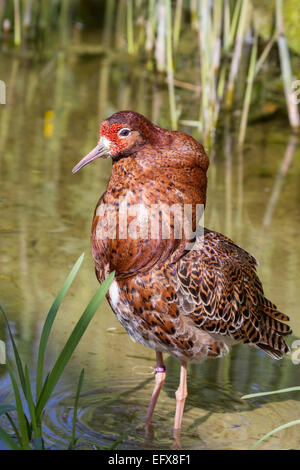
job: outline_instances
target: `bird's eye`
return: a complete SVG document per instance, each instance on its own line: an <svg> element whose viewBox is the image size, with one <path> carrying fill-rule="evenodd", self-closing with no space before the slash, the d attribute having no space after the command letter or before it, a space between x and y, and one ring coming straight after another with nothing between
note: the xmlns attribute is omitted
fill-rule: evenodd
<svg viewBox="0 0 300 470"><path fill-rule="evenodd" d="M122 128L118 133L119 137L127 137L130 133L130 129L126 128Z"/></svg>

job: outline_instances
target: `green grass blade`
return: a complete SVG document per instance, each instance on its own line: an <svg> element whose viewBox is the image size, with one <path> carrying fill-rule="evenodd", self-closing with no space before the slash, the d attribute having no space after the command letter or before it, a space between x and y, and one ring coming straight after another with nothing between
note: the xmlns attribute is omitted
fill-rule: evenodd
<svg viewBox="0 0 300 470"><path fill-rule="evenodd" d="M12 417L10 416L8 412L5 413L5 414L13 429L17 438L17 439L21 446L22 444L22 442L21 437Z"/></svg>
<svg viewBox="0 0 300 470"><path fill-rule="evenodd" d="M41 436L42 436L42 419L41 415L39 416L37 416L36 411L35 409L36 423L37 421L38 431L38 435ZM43 391L47 385L50 372L48 372L44 381L43 386L41 393L42 395ZM42 448L44 449L44 445L43 440L41 437L42 444Z"/></svg>
<svg viewBox="0 0 300 470"><path fill-rule="evenodd" d="M7 369L9 373L14 392L15 397L17 414L18 418L20 435L22 440L22 449L29 449L29 438L27 424L26 416L24 412L21 397L16 379L15 380L14 372L8 360L7 363Z"/></svg>
<svg viewBox="0 0 300 470"><path fill-rule="evenodd" d="M25 380L26 398L28 406L31 419L31 423L34 434L35 439L36 438L40 437L39 435L36 418L35 413L35 406L33 400L31 388L30 379L28 369L28 368L25 364Z"/></svg>
<svg viewBox="0 0 300 470"><path fill-rule="evenodd" d="M15 450L21 450L21 449L10 435L4 430L0 427L0 438L10 449Z"/></svg>
<svg viewBox="0 0 300 470"><path fill-rule="evenodd" d="M27 430L28 438L29 442L31 441L32 437L32 423L30 423L26 415L27 414L24 414L26 422Z"/></svg>
<svg viewBox="0 0 300 470"><path fill-rule="evenodd" d="M0 304L0 309L5 320L9 333L10 338L12 343L15 359L18 371L18 373L22 388L24 393L25 393L25 379L24 372L22 364L18 350L11 331L7 317L4 310Z"/></svg>
<svg viewBox="0 0 300 470"><path fill-rule="evenodd" d="M113 450L122 442L123 442L124 439L126 439L129 433L129 431L125 432L109 447L105 449L108 450Z"/></svg>
<svg viewBox="0 0 300 470"><path fill-rule="evenodd" d="M38 420L53 390L59 379L71 356L97 310L112 282L115 274L112 272L102 284L86 308L73 330L58 358L48 378L47 383L40 396L36 408L36 414Z"/></svg>
<svg viewBox="0 0 300 470"><path fill-rule="evenodd" d="M296 386L294 387L286 388L268 392L261 392L252 394L248 394L241 397L241 399L246 399L258 397L263 396L271 395L281 393L293 392L294 391L300 390L300 386Z"/></svg>
<svg viewBox="0 0 300 470"><path fill-rule="evenodd" d="M48 380L49 378L50 372L48 372L44 381L41 393L42 395L43 391L47 385Z"/></svg>
<svg viewBox="0 0 300 470"><path fill-rule="evenodd" d="M48 313L41 335L38 354L37 372L36 379L36 399L38 402L42 389L43 376L44 360L45 352L51 330L54 321L59 307L64 298L76 275L82 263L84 256L84 252L77 260L59 292L52 305Z"/></svg>
<svg viewBox="0 0 300 470"><path fill-rule="evenodd" d="M256 448L261 442L265 440L269 437L277 432L281 431L285 429L295 425L300 424L300 420L295 420L275 428L266 434L255 443L250 449L252 450Z"/></svg>
<svg viewBox="0 0 300 470"><path fill-rule="evenodd" d="M74 407L73 419L72 428L72 437L69 446L69 450L71 450L74 446L76 442L76 427L77 417L78 403L84 377L84 369L82 369L79 380L76 393Z"/></svg>

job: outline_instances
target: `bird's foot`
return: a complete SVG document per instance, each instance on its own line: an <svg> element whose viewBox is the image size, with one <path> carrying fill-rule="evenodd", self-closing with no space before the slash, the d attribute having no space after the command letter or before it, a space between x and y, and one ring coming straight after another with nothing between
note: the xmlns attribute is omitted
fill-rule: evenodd
<svg viewBox="0 0 300 470"><path fill-rule="evenodd" d="M173 443L171 447L172 450L180 450L181 448L181 430L179 429L174 429L173 432Z"/></svg>

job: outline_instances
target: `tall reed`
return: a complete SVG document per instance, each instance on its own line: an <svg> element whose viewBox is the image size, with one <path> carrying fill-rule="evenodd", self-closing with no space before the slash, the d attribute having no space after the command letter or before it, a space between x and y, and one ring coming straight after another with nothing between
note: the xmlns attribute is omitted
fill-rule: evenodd
<svg viewBox="0 0 300 470"><path fill-rule="evenodd" d="M290 125L295 129L299 128L300 124L300 119L299 114L298 107L293 98L292 77L291 61L284 29L283 6L283 0L276 0L276 17L277 37L279 54L281 66L281 70L284 90Z"/></svg>
<svg viewBox="0 0 300 470"><path fill-rule="evenodd" d="M20 0L14 0L14 42L15 46L20 46L21 42L21 21L20 4Z"/></svg>
<svg viewBox="0 0 300 470"><path fill-rule="evenodd" d="M238 143L241 147L245 139L246 130L249 111L251 100L252 91L255 74L255 68L257 57L257 37L255 36L254 42L252 46L249 67L247 78L246 88L244 97L244 101L239 134Z"/></svg>
<svg viewBox="0 0 300 470"><path fill-rule="evenodd" d="M182 63L182 57L178 58L178 53L184 54L180 48L180 42L184 41L189 28L192 44L198 43L199 51L199 68L197 72L200 76L201 88L199 104L199 118L192 117L184 122L197 126L206 145L210 145L214 137L221 110L230 111L237 106L242 106L242 116L238 141L241 146L245 138L248 118L252 100L254 82L264 63L268 60L270 51L275 47L277 38L286 101L288 109L290 123L293 128L299 128L299 113L293 99L291 63L286 39L284 35L284 25L282 9L282 0L276 0L276 29L259 57L260 42L255 27L253 6L249 0L237 0L233 3L228 0L193 0L186 2L179 0L171 2L171 12L167 15L167 4L162 0L150 0L144 10L145 38L144 46L148 59L150 54L159 73L166 73L169 89L170 114L172 125L174 125L174 99L176 87L181 85L176 79L176 73L183 73L178 64ZM247 46L249 31L255 31L257 39L249 59L247 78L243 87L240 82L242 58L246 57ZM130 12L138 0L128 0L127 7ZM235 104L237 92L237 84L244 94ZM127 40L131 50L135 50L130 33ZM172 74L169 68L172 63ZM191 31L195 35L193 40Z"/></svg>
<svg viewBox="0 0 300 470"><path fill-rule="evenodd" d="M294 129L300 128L300 118L292 87L293 79L290 54L285 34L283 7L283 0L273 0L275 5L274 30L260 56L261 42L255 27L254 9L250 0L148 0L105 0L98 4L104 11L103 35L102 40L106 51L115 45L127 49L128 53L135 61L138 55L145 55L147 71L155 69L161 74L165 74L169 91L169 104L171 125L176 128L180 106L176 105L176 88L184 87L192 92L199 87L200 76L199 113L195 116L190 116L185 120L198 128L207 146L214 138L221 111L229 112L238 107L242 108L242 121L240 126L239 143L245 141L247 118L251 109L255 80L270 56L272 49L277 48L280 62L284 93L290 125ZM32 36L42 34L49 39L57 34L53 25L58 24L60 43L65 46L70 35L71 18L75 22L79 13L78 0L42 0L38 3L31 0L13 0L12 18L8 18L14 26L14 42L17 47L28 37L23 31L31 30ZM255 58L251 54L251 64L244 64L248 49L247 42L249 31L257 35L257 42ZM182 75L186 63L191 63L191 58L194 64L194 83L185 83L185 79L177 80L177 73ZM7 2L0 2L0 14L4 19L8 13ZM248 67L248 80L243 74ZM195 50L198 46L199 53L197 58ZM188 68L187 72L192 75Z"/></svg>

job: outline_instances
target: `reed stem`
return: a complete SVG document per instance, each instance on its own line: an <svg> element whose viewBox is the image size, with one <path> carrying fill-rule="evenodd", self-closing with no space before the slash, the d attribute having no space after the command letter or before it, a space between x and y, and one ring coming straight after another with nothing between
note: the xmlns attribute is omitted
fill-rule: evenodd
<svg viewBox="0 0 300 470"><path fill-rule="evenodd" d="M255 75L257 75L259 71L260 71L268 56L272 48L275 43L277 38L277 34L275 33L267 44L256 63L255 70Z"/></svg>
<svg viewBox="0 0 300 470"><path fill-rule="evenodd" d="M177 123L176 102L175 98L174 75L173 57L172 46L172 19L171 0L165 0L166 20L166 27L167 25L166 32L167 30L166 39L167 61L168 88L169 92L170 116L171 118L172 128L177 129Z"/></svg>
<svg viewBox="0 0 300 470"><path fill-rule="evenodd" d="M149 0L148 3L148 17L146 25L146 34L145 49L148 53L152 52L154 45L155 26L157 20L156 15L155 0Z"/></svg>
<svg viewBox="0 0 300 470"><path fill-rule="evenodd" d="M20 4L20 0L14 0L14 43L17 47L21 45L21 19Z"/></svg>
<svg viewBox="0 0 300 470"><path fill-rule="evenodd" d="M242 50L248 17L249 4L249 0L243 0L242 2L239 20L237 30L234 50L229 76L227 89L226 104L226 108L232 108L233 102L233 98L234 84L237 78L237 76L241 59Z"/></svg>
<svg viewBox="0 0 300 470"><path fill-rule="evenodd" d="M298 129L300 125L300 121L298 108L297 104L294 99L294 91L292 87L292 70L291 65L290 56L285 35L284 27L283 10L283 0L276 0L276 19L277 37L282 77L286 102L288 113L289 121L292 128Z"/></svg>
<svg viewBox="0 0 300 470"><path fill-rule="evenodd" d="M115 8L115 0L110 0L106 2L105 14L104 33L103 41L106 47L111 47L112 43L112 37L114 20Z"/></svg>
<svg viewBox="0 0 300 470"><path fill-rule="evenodd" d="M157 33L155 49L155 55L157 70L164 73L166 65L166 41L165 39L167 34L166 31L166 5L164 0L158 0L157 5L157 16L158 20L157 27Z"/></svg>
<svg viewBox="0 0 300 470"><path fill-rule="evenodd" d="M133 21L133 0L127 0L127 43L128 53L133 56L135 51L134 44Z"/></svg>
<svg viewBox="0 0 300 470"><path fill-rule="evenodd" d="M255 69L257 54L257 37L255 34L254 42L252 46L251 54L247 78L247 82L244 100L242 115L239 134L238 141L239 146L241 146L245 139L248 117L250 105L254 79L255 75Z"/></svg>
<svg viewBox="0 0 300 470"><path fill-rule="evenodd" d="M178 47L179 43L180 34L181 28L182 12L183 4L183 0L177 0L176 3L174 21L174 29L173 40L174 50L176 51Z"/></svg>

